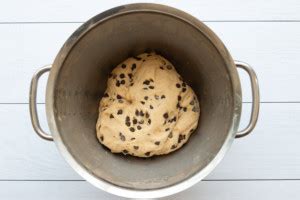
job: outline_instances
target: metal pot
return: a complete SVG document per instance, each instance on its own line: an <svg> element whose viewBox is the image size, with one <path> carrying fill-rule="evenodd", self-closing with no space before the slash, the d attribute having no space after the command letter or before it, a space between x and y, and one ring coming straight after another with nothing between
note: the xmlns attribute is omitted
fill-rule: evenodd
<svg viewBox="0 0 300 200"><path fill-rule="evenodd" d="M47 66L41 69L33 76L30 93L30 109L32 124L36 132L44 139L55 142L60 152L70 165L85 179L97 187L113 194L125 197L146 198L161 197L177 193L197 183L212 171L223 157L235 138L242 137L251 132L257 122L259 107L259 96L258 85L255 73L247 64L234 61L221 41L209 28L195 18L179 10L166 6L154 4L131 4L117 7L104 12L94 17L85 23L73 33L63 46L51 66ZM198 128L184 147L168 155L144 159L113 154L100 145L96 138L95 125L98 115L98 104L106 87L106 81L109 73L116 65L130 56L141 53L147 50L154 50L171 61L184 79L194 90L200 100L201 114ZM244 69L250 75L253 102L250 122L246 129L238 132L242 103L241 87L238 73L236 67ZM44 132L39 125L36 109L36 90L39 77L46 71L50 71L46 94L46 112L51 135Z"/></svg>

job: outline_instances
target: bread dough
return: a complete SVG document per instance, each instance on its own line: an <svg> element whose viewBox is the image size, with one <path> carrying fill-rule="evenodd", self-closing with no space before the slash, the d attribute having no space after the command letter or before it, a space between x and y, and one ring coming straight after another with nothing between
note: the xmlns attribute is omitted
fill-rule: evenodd
<svg viewBox="0 0 300 200"><path fill-rule="evenodd" d="M191 134L197 127L200 112L198 100L192 89L184 82L171 63L161 56L154 53L145 53L134 57L129 58L117 66L111 73L108 80L106 92L100 102L98 120L96 125L97 137L101 143L110 149L114 153L121 153L141 157L149 157L155 155L167 154L178 149L187 142Z"/></svg>

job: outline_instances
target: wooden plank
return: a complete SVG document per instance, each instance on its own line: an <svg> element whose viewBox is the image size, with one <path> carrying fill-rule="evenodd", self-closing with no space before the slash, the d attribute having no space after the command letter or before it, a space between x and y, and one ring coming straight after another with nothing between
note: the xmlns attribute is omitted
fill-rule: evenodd
<svg viewBox="0 0 300 200"><path fill-rule="evenodd" d="M265 199L279 200L284 199L295 200L299 200L299 193L300 181L211 181L207 182L201 182L189 189L177 194L160 199L163 200L180 200L182 199L189 200L199 199L204 200L219 199L226 200L237 200L241 199L246 200L267 200ZM42 181L26 182L22 181L14 182L2 181L0 184L1 189L0 192L0 199L12 200L16 199L29 200L36 200L45 199L49 200L53 199L58 200L64 200L75 199L79 200L83 199L96 200L125 200L125 198L114 196L94 187L85 181L60 181L62 182L54 181Z"/></svg>
<svg viewBox="0 0 300 200"><path fill-rule="evenodd" d="M52 180L59 179L80 179L78 175L71 169L59 153L54 143L46 141L38 137L31 125L28 105L21 104L17 105L0 105L0 124L2 136L0 142L0 152L1 156L0 163L0 180L21 179L35 180L36 179L48 179ZM39 111L41 126L46 130L44 131L49 132L46 121L44 105L39 105Z"/></svg>
<svg viewBox="0 0 300 200"><path fill-rule="evenodd" d="M224 42L232 54L235 59L241 60L250 63L256 71L259 79L262 101L284 102L291 101L300 101L300 93L294 91L294 86L300 85L300 67L299 69L300 61L299 53L300 45L300 34L299 23L264 23L260 22L252 23L243 23L239 22L231 23L221 23L211 22L206 24L211 27L220 37ZM0 77L1 82L0 89L5 95L0 96L0 103L21 103L28 102L28 95L30 80L35 70L46 64L52 63L55 56L64 42L68 37L80 24L25 24L3 25L0 25L0 37L3 38L0 47L1 58L0 65L1 72ZM245 73L240 73L243 90L243 101L251 101L251 97L249 81ZM41 86L38 101L45 102L44 97L46 77L41 82Z"/></svg>
<svg viewBox="0 0 300 200"><path fill-rule="evenodd" d="M299 128L300 120L300 104L294 104L262 104L260 118L257 126L253 133L242 139L235 140L230 150L218 167L206 178L207 180L232 179L300 179L300 153L299 148L300 132ZM81 179L66 163L59 154L54 143L45 141L39 138L34 132L31 126L28 109L28 105L0 105L0 124L2 136L0 142L0 180L79 180ZM244 109L241 128L246 125L250 110L250 104L244 104ZM44 105L39 105L42 127L46 127L44 109Z"/></svg>
<svg viewBox="0 0 300 200"><path fill-rule="evenodd" d="M10 25L0 25L0 36L2 39L0 47L0 52L2 55L0 61L0 68L2 72L0 74L0 90L4 92L0 97L0 103L19 103L28 102L29 96L29 86L31 78L35 71L45 65L52 63L57 53L65 41L80 24L53 24L15 25L8 24ZM47 77L43 77L40 82L40 88L38 97L40 102L45 102L44 95Z"/></svg>
<svg viewBox="0 0 300 200"><path fill-rule="evenodd" d="M300 85L300 68L298 67L300 64L300 58L298 55L298 51L300 47L300 31L299 27L300 23L212 23L206 23L221 39L232 55L233 59L243 61L250 64L257 73L260 88L261 100L265 102L295 102L300 100L300 93L295 93L293 85L294 86ZM240 75L242 85L244 101L251 101L250 85L249 82L248 77L244 71Z"/></svg>
<svg viewBox="0 0 300 200"><path fill-rule="evenodd" d="M206 179L291 179L295 179L300 178L300 155L299 144L300 132L299 128L300 120L300 104L296 104L292 103L288 104L279 104L261 104L260 114L257 126L251 134L244 138L236 139L233 144L232 147L221 163ZM250 111L250 104L243 104L243 112L240 127L245 127L248 122Z"/></svg>
<svg viewBox="0 0 300 200"><path fill-rule="evenodd" d="M300 20L300 12L299 14L300 4L298 0L288 0L284 1L279 0L265 1L255 0L246 2L237 0L229 0L225 1L219 0L203 1L191 0L185 1L159 0L144 0L143 2L164 4L175 7L189 13L202 20L284 20ZM11 0L2 4L0 8L0 22L64 22L85 21L95 15L113 7L125 4L141 2L137 0L125 0L103 1L95 0L83 1L55 0L44 2L36 0L21 1Z"/></svg>

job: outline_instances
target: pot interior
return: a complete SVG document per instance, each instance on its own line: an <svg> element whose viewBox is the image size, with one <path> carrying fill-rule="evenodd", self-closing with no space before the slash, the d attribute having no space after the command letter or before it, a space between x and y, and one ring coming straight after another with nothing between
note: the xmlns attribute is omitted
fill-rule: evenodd
<svg viewBox="0 0 300 200"><path fill-rule="evenodd" d="M189 23L168 15L148 12L136 12L117 16L100 23L84 35L71 50L62 65L54 86L54 109L56 124L63 143L76 161L90 173L99 179L104 180L118 186L140 190L161 188L173 185L191 176L207 167L217 154L223 145L232 127L234 108L234 98L232 81L228 71L228 67L220 53L207 37ZM111 153L99 143L96 137L95 126L98 115L98 108L99 102L105 90L108 75L115 66L130 56L136 55L152 49L171 61L183 78L194 90L200 101L201 116L197 130L193 133L187 144L180 149L168 155L143 159Z"/></svg>

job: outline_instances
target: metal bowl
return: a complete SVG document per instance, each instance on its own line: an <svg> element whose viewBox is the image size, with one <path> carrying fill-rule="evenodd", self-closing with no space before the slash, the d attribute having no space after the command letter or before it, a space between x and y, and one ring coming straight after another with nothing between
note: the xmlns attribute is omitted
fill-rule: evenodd
<svg viewBox="0 0 300 200"><path fill-rule="evenodd" d="M146 198L167 196L183 190L197 183L214 169L229 148L234 138L246 135L254 128L258 115L259 98L257 81L255 74L251 68L245 64L234 62L224 45L214 33L202 23L193 17L183 12L173 8L156 4L132 4L113 8L92 18L75 31L66 42L58 54L52 66L48 66L41 69L35 74L32 80L30 95L30 108L33 126L36 132L43 138L49 140L54 140L60 152L72 167L85 179L97 187L113 194L125 197L141 197ZM109 72L119 63L129 57L149 50L153 50L171 61L183 78L193 89L200 100L201 114L198 128L192 135L188 143L178 150L168 155L144 159L111 153L98 142L95 131L95 125L98 115L98 104L104 92ZM248 127L236 135L241 113L242 102L241 87L236 66L242 67L249 73L252 83L253 99L252 116ZM40 128L36 112L36 89L39 76L50 69L46 95L46 107L48 123L51 131L51 135L47 134Z"/></svg>

